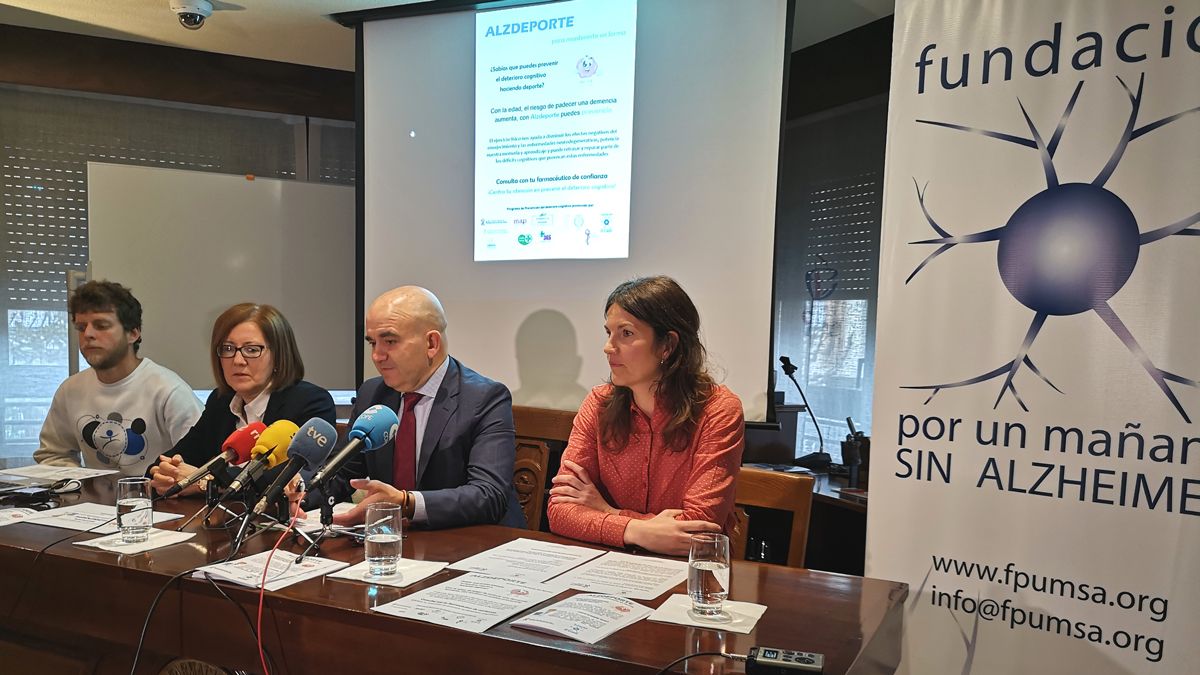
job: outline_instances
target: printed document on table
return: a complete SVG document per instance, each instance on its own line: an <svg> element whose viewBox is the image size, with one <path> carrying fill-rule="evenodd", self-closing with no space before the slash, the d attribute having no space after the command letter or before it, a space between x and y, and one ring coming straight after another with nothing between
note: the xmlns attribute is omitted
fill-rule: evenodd
<svg viewBox="0 0 1200 675"><path fill-rule="evenodd" d="M264 568L270 555L270 568L265 586L266 591L275 591L293 584L345 568L350 563L311 556L307 556L299 563L295 553L277 550L272 557L270 550L261 553L228 562L200 567L193 576L202 578L206 575L214 579L226 581L253 588L259 588L262 584Z"/></svg>
<svg viewBox="0 0 1200 675"><path fill-rule="evenodd" d="M557 593L540 588L537 584L526 585L477 573L470 573L441 584L417 592L389 603L373 607L375 611L391 615L464 630L476 633L481 633L510 617L553 597Z"/></svg>
<svg viewBox="0 0 1200 675"><path fill-rule="evenodd" d="M27 522L54 527L92 532L98 534L112 534L119 531L117 520L116 506L91 503L80 503L48 510L27 518ZM152 522L156 524L182 518L180 514L154 511Z"/></svg>
<svg viewBox="0 0 1200 675"><path fill-rule="evenodd" d="M595 594L578 594L514 621L511 626L553 634L593 644L613 633L650 615L651 609L627 599L611 595Z"/></svg>
<svg viewBox="0 0 1200 675"><path fill-rule="evenodd" d="M541 583L598 556L602 555L603 551L584 547L545 542L524 538L519 538L449 565L450 569L474 572L520 581Z"/></svg>
<svg viewBox="0 0 1200 675"><path fill-rule="evenodd" d="M37 478L55 481L72 479L81 480L117 473L117 470L101 469L94 469L78 467L67 467L36 464L29 466L4 469L4 473L17 475L32 478Z"/></svg>
<svg viewBox="0 0 1200 675"><path fill-rule="evenodd" d="M150 532L146 541L134 543L125 543L120 533L109 535L86 541L74 542L76 546L91 547L121 554L135 554L169 546L183 542L194 537L195 532L179 532L155 528L151 528Z"/></svg>
<svg viewBox="0 0 1200 675"><path fill-rule="evenodd" d="M294 529L301 532L310 533L320 532L323 528L320 518L320 508L305 512L305 518L297 518L295 521ZM349 511L356 506L348 502L339 502L333 506L333 515L339 515ZM286 524L280 523L271 526L275 529L282 529L286 528ZM345 529L338 526L333 526L334 531L341 531Z"/></svg>
<svg viewBox="0 0 1200 675"><path fill-rule="evenodd" d="M8 525L13 523L26 521L42 513L33 509L27 508L9 508L0 510L0 526Z"/></svg>
<svg viewBox="0 0 1200 675"><path fill-rule="evenodd" d="M560 590L568 588L635 599L649 600L656 598L687 579L688 562L614 552L610 552L549 581L546 585Z"/></svg>

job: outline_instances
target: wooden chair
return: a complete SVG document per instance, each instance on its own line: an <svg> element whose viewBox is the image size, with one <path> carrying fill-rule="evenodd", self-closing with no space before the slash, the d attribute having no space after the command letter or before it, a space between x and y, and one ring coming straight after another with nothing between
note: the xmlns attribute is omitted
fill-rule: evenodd
<svg viewBox="0 0 1200 675"><path fill-rule="evenodd" d="M516 460L514 472L514 483L521 506L526 516L528 529L536 531L540 529L546 497L546 484L551 442L564 443L568 440L576 413L572 411L563 411L523 406L513 406L514 421L516 433Z"/></svg>
<svg viewBox="0 0 1200 675"><path fill-rule="evenodd" d="M814 484L814 479L811 475L771 471L749 467L742 467L737 478L734 503L738 506L750 506L787 511L792 514L788 548L787 566L804 567L808 531ZM743 509L737 508L734 512L740 516L731 541L731 555L736 555L738 559L745 559L747 521Z"/></svg>

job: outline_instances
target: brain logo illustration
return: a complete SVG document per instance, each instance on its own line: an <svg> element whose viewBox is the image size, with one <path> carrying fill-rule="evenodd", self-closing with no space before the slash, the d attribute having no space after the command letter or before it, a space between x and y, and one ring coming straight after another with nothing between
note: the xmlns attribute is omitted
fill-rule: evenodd
<svg viewBox="0 0 1200 675"><path fill-rule="evenodd" d="M1172 385L1199 387L1200 383L1156 366L1108 302L1129 279L1137 265L1142 248L1173 236L1200 236L1200 210L1177 221L1143 231L1127 203L1105 187L1131 142L1199 110L1200 106L1139 126L1138 117L1145 81L1143 73L1134 92L1120 77L1116 78L1132 104L1128 120L1107 163L1090 183L1060 182L1053 159L1083 88L1082 80L1076 86L1052 135L1046 141L1018 99L1030 138L934 120L915 120L922 124L979 135L1037 151L1047 187L1025 201L1000 228L954 236L936 221L925 201L926 186L913 182L924 219L938 236L909 244L936 247L907 277L906 284L934 260L957 245L997 241L997 268L1003 285L1016 300L1035 314L1013 360L985 373L961 381L902 387L930 392L926 405L942 390L969 386L1004 377L994 408L1010 393L1025 412L1029 410L1014 386L1014 378L1024 366L1054 390L1063 393L1035 365L1028 352L1049 317L1095 312L1131 353L1182 418L1190 424L1191 419L1172 389Z"/></svg>

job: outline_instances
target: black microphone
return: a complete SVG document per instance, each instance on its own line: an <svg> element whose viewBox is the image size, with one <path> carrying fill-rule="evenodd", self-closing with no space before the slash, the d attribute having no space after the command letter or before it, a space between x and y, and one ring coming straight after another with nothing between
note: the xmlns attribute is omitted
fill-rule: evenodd
<svg viewBox="0 0 1200 675"><path fill-rule="evenodd" d="M220 471L226 464L242 464L250 459L252 449L256 444L258 438L262 431L266 429L266 425L260 422L256 422L231 433L222 446L222 453L212 458L194 472L168 489L161 497L169 498L174 496L191 485L209 475Z"/></svg>
<svg viewBox="0 0 1200 675"><path fill-rule="evenodd" d="M363 446L368 450L373 450L394 439L399 423L396 413L386 406L377 404L368 408L357 418L348 434L349 441L337 454L330 458L314 476L308 487L311 492L322 487L329 478L336 474L342 465Z"/></svg>
<svg viewBox="0 0 1200 675"><path fill-rule="evenodd" d="M302 426L293 438L287 450L288 461L253 509L255 516L264 513L283 493L286 486L301 470L309 468L325 460L336 441L337 435L333 426L319 417L314 417Z"/></svg>

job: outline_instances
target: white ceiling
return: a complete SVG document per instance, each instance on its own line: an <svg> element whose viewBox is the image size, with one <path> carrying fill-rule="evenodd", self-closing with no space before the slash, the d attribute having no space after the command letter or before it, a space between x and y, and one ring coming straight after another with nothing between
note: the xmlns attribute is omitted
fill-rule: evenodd
<svg viewBox="0 0 1200 675"><path fill-rule="evenodd" d="M194 31L184 29L170 10L168 0L6 0L0 4L0 23L163 45L344 70L354 70L354 33L330 19L329 14L418 2L424 0L213 0L214 12L201 29ZM797 50L893 13L894 0L797 0L794 46Z"/></svg>

